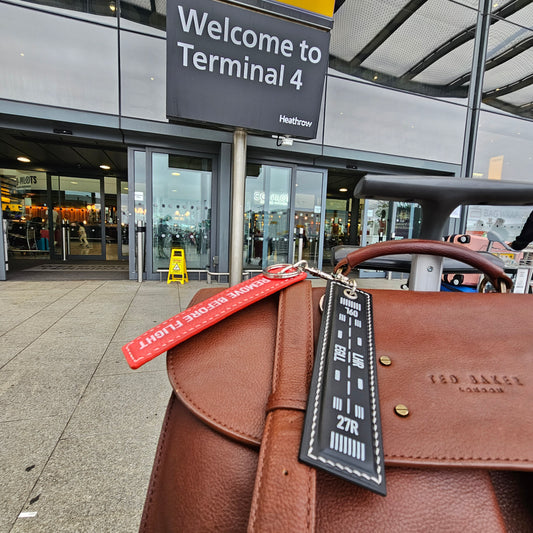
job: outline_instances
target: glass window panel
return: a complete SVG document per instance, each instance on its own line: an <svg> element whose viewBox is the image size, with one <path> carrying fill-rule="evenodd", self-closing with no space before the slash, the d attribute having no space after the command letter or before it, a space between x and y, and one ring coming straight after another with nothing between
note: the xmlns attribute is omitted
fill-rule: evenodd
<svg viewBox="0 0 533 533"><path fill-rule="evenodd" d="M122 20L161 30L166 30L166 0L134 0L127 2L121 2L121 10L120 15ZM120 24L123 27L127 27L127 25Z"/></svg>
<svg viewBox="0 0 533 533"><path fill-rule="evenodd" d="M33 171L27 172L11 169L0 169L0 179L2 192L1 197L3 216L6 220L7 238L7 246L10 253L23 252L20 259L29 259L48 257L50 246L49 215L47 195L47 180L46 173Z"/></svg>
<svg viewBox="0 0 533 533"><path fill-rule="evenodd" d="M166 122L166 40L136 33L121 31L121 79L122 113L125 116L156 120Z"/></svg>
<svg viewBox="0 0 533 533"><path fill-rule="evenodd" d="M248 164L245 189L245 209L244 264L245 268L261 269L271 264L286 263L289 259L289 248L293 240L289 233L290 225L290 214L289 210L291 175L291 168L256 164Z"/></svg>
<svg viewBox="0 0 533 533"><path fill-rule="evenodd" d="M505 206L475 205L469 207L467 219L467 233L481 237L487 237L487 232L491 232L497 236L501 241L508 242L512 242L519 234L524 224L532 209L531 206ZM488 239L478 241L487 249L489 245Z"/></svg>
<svg viewBox="0 0 533 533"><path fill-rule="evenodd" d="M389 216L389 211L391 202L384 200L365 200L366 220L366 235L361 236L363 245L367 245L382 241L387 239L387 224Z"/></svg>
<svg viewBox="0 0 533 533"><path fill-rule="evenodd" d="M351 81L331 76L328 79L324 144L329 145L424 159L460 163L461 159L466 115L466 107L439 100Z"/></svg>
<svg viewBox="0 0 533 533"><path fill-rule="evenodd" d="M2 98L110 114L118 114L118 52L116 28L109 27L20 7L0 2L0 20L9 22L2 24L2 74L0 78L0 92Z"/></svg>
<svg viewBox="0 0 533 533"><path fill-rule="evenodd" d="M121 255L123 259L129 256L129 226L128 203L128 191L129 189L127 181L120 181L120 222L121 244Z"/></svg>
<svg viewBox="0 0 533 533"><path fill-rule="evenodd" d="M298 169L296 175L295 200L294 211L295 209L295 226L297 234L295 260L298 256L299 236L302 229L303 231L303 242L302 259L307 261L311 267L318 268L320 241L322 233L322 227L321 223L322 213L322 199L323 173L310 170L306 170Z"/></svg>
<svg viewBox="0 0 533 533"><path fill-rule="evenodd" d="M104 188L105 194L116 195L117 191L117 181L116 177L106 176L104 179Z"/></svg>
<svg viewBox="0 0 533 533"><path fill-rule="evenodd" d="M348 235L347 226L350 210L350 200L342 199L328 198L326 202L325 230L325 247L330 248L345 243L346 236Z"/></svg>
<svg viewBox="0 0 533 533"><path fill-rule="evenodd" d="M180 248L184 250L187 269L205 269L210 262L211 202L212 168L210 159L172 155L161 153L153 153L152 159L153 215L153 272L160 268L168 268L172 248Z"/></svg>
<svg viewBox="0 0 533 533"><path fill-rule="evenodd" d="M117 17L117 0L52 0L26 0L23 2L19 2L24 6L26 2L57 9L58 10L67 10L82 13L92 14L106 17L115 18ZM17 0L13 2L18 4Z"/></svg>
<svg viewBox="0 0 533 533"><path fill-rule="evenodd" d="M479 126L474 166L474 177L488 179L515 180L521 180L531 183L533 179L533 154L531 148L533 144L533 122L483 110L480 114Z"/></svg>
<svg viewBox="0 0 533 533"><path fill-rule="evenodd" d="M144 223L146 222L146 152L142 151L134 151L134 176L135 188L134 195L135 225L137 226L139 222Z"/></svg>

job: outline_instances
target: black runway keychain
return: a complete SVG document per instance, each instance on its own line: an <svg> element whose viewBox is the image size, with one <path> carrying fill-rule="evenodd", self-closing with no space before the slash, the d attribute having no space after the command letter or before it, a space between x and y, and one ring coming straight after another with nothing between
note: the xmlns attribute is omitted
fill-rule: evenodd
<svg viewBox="0 0 533 533"><path fill-rule="evenodd" d="M372 318L372 296L349 285L348 279L340 280L332 276L328 282L325 296L320 334L316 351L300 453L301 461L371 490L382 495L386 494L385 475Z"/></svg>

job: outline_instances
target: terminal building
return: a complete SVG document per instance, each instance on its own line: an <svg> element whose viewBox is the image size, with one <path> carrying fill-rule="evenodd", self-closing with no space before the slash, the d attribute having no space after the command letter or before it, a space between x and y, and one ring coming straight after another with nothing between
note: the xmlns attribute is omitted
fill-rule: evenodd
<svg viewBox="0 0 533 533"><path fill-rule="evenodd" d="M133 280L139 276L136 254L137 232L145 227L143 279L160 279L160 271L168 268L172 248L184 249L189 278L205 279L208 272L228 273L231 253L242 253L243 270L260 270L267 265L294 261L302 237L304 258L319 269L331 265L331 248L340 244L363 245L383 240L416 237L421 217L419 206L411 202L353 198L354 187L364 175L449 176L465 179L533 181L533 1L525 0L331 0L331 16L300 8L305 2L277 2L273 0L201 1L217 5L217 9L242 9L329 34L324 83L320 86L318 120L313 138L281 134L290 125L307 126L306 118L280 113L280 132L250 128L246 132L244 204L236 207L232 196L232 171L235 128L214 124L215 120L178 120L167 112L167 2L163 0L0 0L1 55L0 100L1 253L0 280L9 279L9 262L41 262L124 261ZM515 238L532 207L468 206L452 214L449 232L484 231L497 227L506 240ZM241 78L261 77L262 85L282 83L282 70L254 70L251 52L240 59ZM180 53L203 74L213 57L193 55L184 44ZM242 210L243 232L236 241L231 230L232 211ZM180 91L187 91L191 78L173 74ZM248 92L223 96L229 101L245 101ZM249 29L244 38L251 49L258 34ZM209 28L211 35L221 39L223 29L214 23ZM247 128L237 108L234 127ZM209 94L207 82L198 95ZM255 104L260 112L264 102L258 98Z"/></svg>

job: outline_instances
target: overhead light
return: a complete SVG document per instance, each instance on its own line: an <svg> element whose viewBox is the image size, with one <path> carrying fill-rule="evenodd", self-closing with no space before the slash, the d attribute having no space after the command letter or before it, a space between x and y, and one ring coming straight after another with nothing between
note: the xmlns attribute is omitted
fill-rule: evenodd
<svg viewBox="0 0 533 533"><path fill-rule="evenodd" d="M105 164L101 164L99 167L104 170L110 170L111 167L110 166Z"/></svg>
<svg viewBox="0 0 533 533"><path fill-rule="evenodd" d="M343 187L344 188L340 188L339 191L340 192L344 192L342 193L348 192L348 189Z"/></svg>
<svg viewBox="0 0 533 533"><path fill-rule="evenodd" d="M17 159L20 162L26 163L30 163L31 161L28 157L22 156L17 157Z"/></svg>
<svg viewBox="0 0 533 533"><path fill-rule="evenodd" d="M171 175L175 176L179 176L182 175L178 172L172 172Z"/></svg>

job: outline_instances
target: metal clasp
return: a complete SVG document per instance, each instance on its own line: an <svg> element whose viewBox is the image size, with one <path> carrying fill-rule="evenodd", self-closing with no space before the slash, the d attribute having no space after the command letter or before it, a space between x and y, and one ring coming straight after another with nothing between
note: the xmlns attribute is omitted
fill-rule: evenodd
<svg viewBox="0 0 533 533"><path fill-rule="evenodd" d="M284 279L296 276L302 272L304 272L328 281L336 281L346 286L345 295L348 297L353 299L357 298L356 285L356 281L345 276L341 272L330 274L309 266L307 261L303 260L293 264L279 264L266 267L263 271L263 275L268 278L275 279Z"/></svg>

